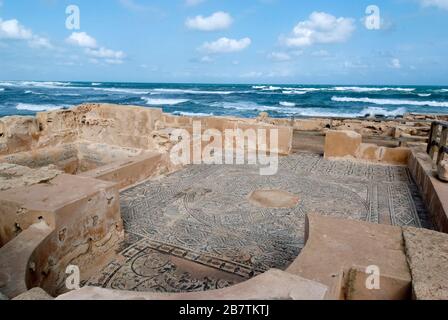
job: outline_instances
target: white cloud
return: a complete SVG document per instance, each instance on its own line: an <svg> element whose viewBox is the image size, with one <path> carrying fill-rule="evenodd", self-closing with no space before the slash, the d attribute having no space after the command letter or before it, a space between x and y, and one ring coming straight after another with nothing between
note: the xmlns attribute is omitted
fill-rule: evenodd
<svg viewBox="0 0 448 320"><path fill-rule="evenodd" d="M67 43L78 46L88 48L95 48L97 47L97 43L96 39L84 32L73 32L66 40Z"/></svg>
<svg viewBox="0 0 448 320"><path fill-rule="evenodd" d="M274 61L281 62L289 61L291 60L291 56L289 54L282 52L273 52L268 55L268 58Z"/></svg>
<svg viewBox="0 0 448 320"><path fill-rule="evenodd" d="M188 28L191 29L205 31L210 31L223 30L229 28L233 22L232 18L229 14L225 12L220 11L214 13L208 17L204 17L200 15L193 18L188 18L185 23Z"/></svg>
<svg viewBox="0 0 448 320"><path fill-rule="evenodd" d="M309 46L316 44L338 43L347 41L350 38L356 27L353 19L341 17L337 18L330 14L322 12L314 12L310 15L308 20L299 22L294 28L291 36L285 38L283 41L287 46L296 47L302 47Z"/></svg>
<svg viewBox="0 0 448 320"><path fill-rule="evenodd" d="M87 55L91 56L94 60L103 59L105 60L103 61L109 64L121 64L125 61L123 61L126 56L124 52L122 51L116 51L102 47L101 47L97 49L95 49L87 48L86 51Z"/></svg>
<svg viewBox="0 0 448 320"><path fill-rule="evenodd" d="M20 24L18 20L14 19L4 21L0 18L0 39L15 40L25 40L31 48L43 48L50 49L54 47L51 44L49 39L40 36L34 35L32 31Z"/></svg>
<svg viewBox="0 0 448 320"><path fill-rule="evenodd" d="M37 36L33 36L33 37L28 43L31 48L37 48L37 49L41 48L52 49L53 47L49 39L43 37Z"/></svg>
<svg viewBox="0 0 448 320"><path fill-rule="evenodd" d="M3 21L4 20L0 19L0 39L24 40L30 40L33 36L33 35L32 31L26 28L22 25L20 24L18 20L15 19Z"/></svg>
<svg viewBox="0 0 448 320"><path fill-rule="evenodd" d="M441 9L448 10L448 0L420 0L421 5L425 7L436 7Z"/></svg>
<svg viewBox="0 0 448 320"><path fill-rule="evenodd" d="M102 47L98 49L93 49L87 48L86 51L87 54L93 57L100 58L122 59L126 56L125 55L124 52L120 51L116 51Z"/></svg>
<svg viewBox="0 0 448 320"><path fill-rule="evenodd" d="M396 69L400 69L401 67L401 63L399 59L395 58L394 57L391 61L389 66L392 68Z"/></svg>
<svg viewBox="0 0 448 320"><path fill-rule="evenodd" d="M200 48L200 50L205 51L211 53L228 53L240 51L245 49L251 45L251 39L247 37L239 40L223 37L213 42L207 42L203 44Z"/></svg>
<svg viewBox="0 0 448 320"><path fill-rule="evenodd" d="M85 53L90 57L89 62L96 64L100 63L102 61L108 64L123 64L126 54L122 51L117 51L113 50L103 47L99 47L96 39L84 32L74 32L65 40L70 44L85 48Z"/></svg>
<svg viewBox="0 0 448 320"><path fill-rule="evenodd" d="M188 6L195 6L200 4L206 1L204 0L185 0L185 4Z"/></svg>

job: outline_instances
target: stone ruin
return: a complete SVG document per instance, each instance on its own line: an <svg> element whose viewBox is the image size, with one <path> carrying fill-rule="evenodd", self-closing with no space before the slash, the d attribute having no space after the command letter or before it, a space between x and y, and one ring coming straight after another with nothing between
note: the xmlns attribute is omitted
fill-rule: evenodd
<svg viewBox="0 0 448 320"><path fill-rule="evenodd" d="M89 103L71 109L39 113L34 117L7 117L0 119L0 292L9 299L345 299L448 299L448 282L444 276L448 268L448 185L436 178L436 166L425 150L431 116L408 116L403 120L381 121L373 119L271 119L262 114L258 119L246 119L215 117L198 118L174 116L157 109ZM200 121L204 129L277 129L279 133L279 172L273 176L259 176L257 165L173 165L168 154L175 144L171 138L173 130L181 128L191 131L193 121ZM66 285L68 266L76 266L80 271L81 289L69 290ZM378 267L381 287L374 290L366 286L370 267Z"/></svg>

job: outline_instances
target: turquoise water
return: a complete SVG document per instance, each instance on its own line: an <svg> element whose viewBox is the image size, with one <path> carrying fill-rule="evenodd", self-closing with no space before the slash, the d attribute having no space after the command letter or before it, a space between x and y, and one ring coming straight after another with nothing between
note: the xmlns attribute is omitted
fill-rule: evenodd
<svg viewBox="0 0 448 320"><path fill-rule="evenodd" d="M83 103L112 103L162 108L166 112L179 115L220 116L230 115L244 117L254 117L264 111L275 117L281 118L295 116L330 116L357 117L371 115L380 115L388 117L397 117L407 112L448 114L448 87L432 86L356 86L352 85L336 86L312 85L249 85L173 84L115 83L69 82L4 81L0 81L0 116L15 115L32 115L36 112L64 108Z"/></svg>

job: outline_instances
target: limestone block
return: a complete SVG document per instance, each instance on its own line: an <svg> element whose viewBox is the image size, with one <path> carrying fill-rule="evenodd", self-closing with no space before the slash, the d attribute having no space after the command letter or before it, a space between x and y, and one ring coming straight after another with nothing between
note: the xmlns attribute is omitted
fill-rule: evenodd
<svg viewBox="0 0 448 320"><path fill-rule="evenodd" d="M12 299L13 300L26 300L31 301L29 300L40 301L49 300L53 300L55 299L42 289L37 287L36 287Z"/></svg>
<svg viewBox="0 0 448 320"><path fill-rule="evenodd" d="M409 157L411 153L409 148L400 147L396 148L389 148L383 147L381 151L380 161L384 163L391 164L397 164L406 165L408 161Z"/></svg>
<svg viewBox="0 0 448 320"><path fill-rule="evenodd" d="M437 173L438 177L441 181L448 182L448 160L444 160L440 162L437 168Z"/></svg>
<svg viewBox="0 0 448 320"><path fill-rule="evenodd" d="M340 131L332 130L327 132L325 143L325 158L352 157L356 157L361 145L362 141L362 136L359 134L353 131L340 130Z"/></svg>
<svg viewBox="0 0 448 320"><path fill-rule="evenodd" d="M1 155L30 150L33 145L35 144L39 136L39 126L36 118L28 117L13 116L11 117L5 117L0 119L0 155Z"/></svg>
<svg viewBox="0 0 448 320"><path fill-rule="evenodd" d="M404 243L401 228L392 226L322 216L315 214L307 215L305 236L306 244L299 257L290 265L286 271L321 283L328 286L332 294L331 299L340 299L341 292L334 289L336 279L341 276L342 272L347 271L354 266L365 268L372 265L379 266L381 274L401 281L398 286L393 287L400 289L407 284L410 292L411 277L404 250ZM376 296L392 298L397 296L397 291L387 292L384 287Z"/></svg>
<svg viewBox="0 0 448 320"><path fill-rule="evenodd" d="M82 277L87 277L93 268L107 262L108 257L116 248L123 235L123 227L120 214L119 197L118 191L114 183L84 177L61 174L48 183L22 187L0 192L0 218L9 217L6 221L0 221L2 242L8 242L14 236L18 225L26 232L27 226L43 219L54 231L40 243L29 260L33 267L27 276L27 284L41 287L52 294L58 291L65 280L65 269L68 264L74 264L83 270Z"/></svg>
<svg viewBox="0 0 448 320"><path fill-rule="evenodd" d="M414 298L418 300L448 300L448 281L447 277L448 271L448 235L444 233L440 233L424 229L419 229L408 227L403 229L403 234L405 241L407 259L410 267L413 281L412 285L413 289Z"/></svg>
<svg viewBox="0 0 448 320"><path fill-rule="evenodd" d="M373 161L379 161L380 155L380 151L381 149L376 144L372 144L362 143L359 150L358 155L359 158L364 160Z"/></svg>

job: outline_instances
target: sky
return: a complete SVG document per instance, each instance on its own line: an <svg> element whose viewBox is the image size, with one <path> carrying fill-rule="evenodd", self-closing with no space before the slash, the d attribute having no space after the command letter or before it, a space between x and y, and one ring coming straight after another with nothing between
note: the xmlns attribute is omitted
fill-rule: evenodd
<svg viewBox="0 0 448 320"><path fill-rule="evenodd" d="M382 84L413 85L448 85L448 0L243 0L0 0L0 80L80 81L206 83Z"/></svg>

